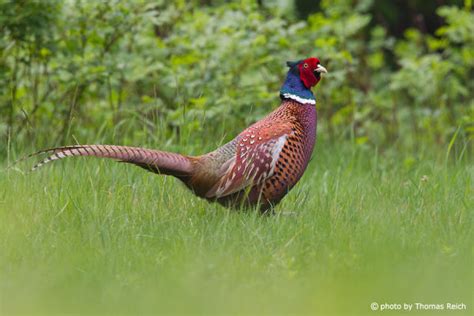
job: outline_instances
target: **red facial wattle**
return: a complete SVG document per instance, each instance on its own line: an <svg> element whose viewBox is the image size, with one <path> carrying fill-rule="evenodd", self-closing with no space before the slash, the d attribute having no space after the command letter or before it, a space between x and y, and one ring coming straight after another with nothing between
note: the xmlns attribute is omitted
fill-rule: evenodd
<svg viewBox="0 0 474 316"><path fill-rule="evenodd" d="M313 57L302 61L299 65L298 64L300 74L300 78L306 87L307 88L309 89L314 86L319 82L320 78L320 76L316 76L316 75L314 71L318 66L319 62L320 63L319 59Z"/></svg>

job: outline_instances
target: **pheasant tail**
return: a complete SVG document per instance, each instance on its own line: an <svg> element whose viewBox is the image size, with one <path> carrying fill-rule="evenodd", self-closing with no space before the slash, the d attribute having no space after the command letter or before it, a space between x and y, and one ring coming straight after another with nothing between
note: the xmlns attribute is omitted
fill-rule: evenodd
<svg viewBox="0 0 474 316"><path fill-rule="evenodd" d="M73 146L60 147L39 151L29 157L44 153L51 154L32 168L33 171L50 162L68 157L83 156L89 156L114 159L119 161L136 165L152 172L162 174L171 175L184 180L192 175L192 157L185 156L180 154L161 151L135 147L108 145L77 145Z"/></svg>

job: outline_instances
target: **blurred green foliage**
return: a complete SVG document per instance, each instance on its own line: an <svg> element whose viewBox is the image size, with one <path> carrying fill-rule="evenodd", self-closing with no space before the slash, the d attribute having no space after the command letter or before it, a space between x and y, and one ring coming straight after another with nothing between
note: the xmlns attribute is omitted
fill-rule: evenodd
<svg viewBox="0 0 474 316"><path fill-rule="evenodd" d="M398 39L374 18L374 1L318 1L318 11L300 21L292 8L272 2L244 0L228 3L224 1L146 1L142 0L80 1L0 0L0 116L1 154L6 153L5 139L14 144L28 144L39 147L75 142L113 142L170 146L193 142L197 146L213 146L231 138L244 127L258 119L278 105L278 90L286 72L285 61L317 55L330 72L314 91L318 100L320 136L335 142L347 139L361 146L416 148L421 144L465 147L472 141L474 132L474 18L471 1L465 1L464 6L441 6L436 13L444 22L433 35L411 27Z"/></svg>

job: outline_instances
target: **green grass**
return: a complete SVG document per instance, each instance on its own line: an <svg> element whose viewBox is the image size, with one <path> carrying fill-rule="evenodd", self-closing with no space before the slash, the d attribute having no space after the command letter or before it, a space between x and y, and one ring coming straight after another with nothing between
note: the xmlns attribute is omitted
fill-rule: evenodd
<svg viewBox="0 0 474 316"><path fill-rule="evenodd" d="M437 316L470 314L474 307L472 299L472 269L473 165L466 161L444 162L445 152L435 152L413 157L399 153L376 154L368 150L352 149L350 145L339 148L318 144L313 161L302 180L276 210L296 211L298 216L261 216L254 212L232 212L194 197L175 179L156 176L131 166L92 159L79 159L56 163L29 175L12 170L0 172L0 315L107 314L208 314L271 315L281 314L302 315L371 315L370 303L465 303L469 310L436 312ZM418 312L414 314L430 315L434 312Z"/></svg>

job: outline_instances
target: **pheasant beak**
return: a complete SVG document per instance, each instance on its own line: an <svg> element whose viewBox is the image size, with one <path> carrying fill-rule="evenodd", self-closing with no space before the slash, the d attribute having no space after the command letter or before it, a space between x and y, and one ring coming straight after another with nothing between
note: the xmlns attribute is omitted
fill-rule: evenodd
<svg viewBox="0 0 474 316"><path fill-rule="evenodd" d="M324 73L328 73L327 69L321 65L319 64L318 63L316 70L315 68L315 72L318 72L319 74Z"/></svg>

